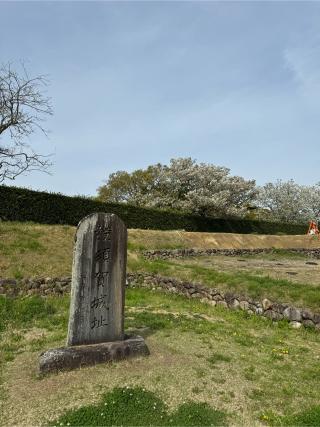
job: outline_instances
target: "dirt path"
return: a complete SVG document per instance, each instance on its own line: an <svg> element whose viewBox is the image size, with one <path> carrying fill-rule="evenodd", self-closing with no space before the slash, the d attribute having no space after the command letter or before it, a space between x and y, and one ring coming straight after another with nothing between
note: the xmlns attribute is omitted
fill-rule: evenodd
<svg viewBox="0 0 320 427"><path fill-rule="evenodd" d="M300 235L269 235L247 234L223 233L208 233L177 231L164 231L129 229L129 242L136 245L142 245L148 249L152 249L161 247L166 248L173 247L196 248L209 248L232 249L244 248L248 249L263 248L277 248L281 249L292 248L320 248L320 239L314 236Z"/></svg>
<svg viewBox="0 0 320 427"><path fill-rule="evenodd" d="M303 259L278 258L272 259L266 259L262 257L232 257L218 256L203 257L180 259L175 260L178 263L195 264L195 265L213 269L220 272L243 272L258 276L268 276L278 280L283 279L288 280L294 283L305 283L309 285L320 286L320 261L309 258Z"/></svg>

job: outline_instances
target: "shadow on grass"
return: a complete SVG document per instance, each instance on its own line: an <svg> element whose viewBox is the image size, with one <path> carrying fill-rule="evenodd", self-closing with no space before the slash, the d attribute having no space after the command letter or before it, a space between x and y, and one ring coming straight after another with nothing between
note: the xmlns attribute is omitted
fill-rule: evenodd
<svg viewBox="0 0 320 427"><path fill-rule="evenodd" d="M224 412L211 408L208 404L191 402L185 403L179 406L173 413L169 413L165 403L153 393L140 387L134 388L116 388L112 391L104 395L102 401L97 405L89 405L76 410L69 411L58 419L50 423L51 426L103 426L107 425L118 426L201 426L220 426L227 425L226 420L227 416Z"/></svg>

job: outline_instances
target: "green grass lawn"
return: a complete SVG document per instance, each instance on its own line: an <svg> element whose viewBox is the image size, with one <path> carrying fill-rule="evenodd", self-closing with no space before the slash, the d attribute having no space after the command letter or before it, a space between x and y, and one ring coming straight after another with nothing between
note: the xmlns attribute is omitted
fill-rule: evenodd
<svg viewBox="0 0 320 427"><path fill-rule="evenodd" d="M37 373L37 362L39 353L50 348L64 345L67 329L69 297L35 297L11 299L0 298L1 338L1 368L2 425L20 424L85 425L90 420L91 425L100 425L104 419L116 425L131 425L131 419L122 414L124 405L128 405L128 411L136 414L133 419L135 425L154 425L154 404L164 418L157 421L157 425L258 425L262 423L276 425L290 425L300 419L301 425L319 425L320 347L320 334L306 330L291 330L285 322L276 324L261 318L206 305L174 295L136 288L126 291L126 331L144 335L151 352L149 357L130 360L112 364L104 364L41 378Z"/></svg>
<svg viewBox="0 0 320 427"><path fill-rule="evenodd" d="M128 332L143 335L151 352L150 356L111 364L104 364L40 378L37 371L38 355L47 349L65 345L69 307L69 296L57 297L20 297L13 299L0 296L0 424L4 426L15 425L179 425L183 426L204 425L320 425L319 391L320 387L320 334L307 329L291 330L286 322L273 323L263 318L207 305L175 295L144 289L127 289L125 327ZM288 280L279 280L252 272L219 271L212 265L203 264L203 258L168 260L145 260L140 253L143 248L166 248L192 247L192 241L186 241L181 232L152 232L148 241L148 232L129 232L128 271L153 273L199 283L259 299L264 297L318 310L320 306L319 286L309 283L294 283ZM0 277L50 277L71 275L71 268L74 227L11 223L0 223ZM295 258L284 251L276 251L271 255L259 255L260 259L301 260L301 255Z"/></svg>

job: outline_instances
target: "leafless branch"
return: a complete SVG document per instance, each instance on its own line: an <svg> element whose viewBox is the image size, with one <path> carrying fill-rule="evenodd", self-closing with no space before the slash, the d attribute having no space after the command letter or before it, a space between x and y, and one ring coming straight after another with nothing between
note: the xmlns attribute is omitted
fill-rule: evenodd
<svg viewBox="0 0 320 427"><path fill-rule="evenodd" d="M45 88L48 84L47 76L41 75L34 78L30 78L23 64L21 74L13 69L10 63L0 67L0 135L10 135L10 142L4 146L0 139L0 183L7 179L13 179L18 176L27 171L40 170L45 172L52 163L48 161L47 156L42 156L33 152L24 140L38 129L46 135L48 131L44 128L43 123L46 117L53 114L50 98L45 95Z"/></svg>

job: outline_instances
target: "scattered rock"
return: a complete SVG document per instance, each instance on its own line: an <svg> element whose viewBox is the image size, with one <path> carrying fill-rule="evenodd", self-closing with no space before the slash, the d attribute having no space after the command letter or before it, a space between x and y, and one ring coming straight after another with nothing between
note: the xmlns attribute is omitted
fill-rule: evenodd
<svg viewBox="0 0 320 427"><path fill-rule="evenodd" d="M217 302L215 300L211 300L207 302L209 303L209 304L213 306L216 306Z"/></svg>
<svg viewBox="0 0 320 427"><path fill-rule="evenodd" d="M264 300L263 298L262 305L263 309L266 310L270 309L272 307L272 303L269 299L265 298Z"/></svg>
<svg viewBox="0 0 320 427"><path fill-rule="evenodd" d="M249 303L247 301L243 300L239 303L241 309L244 310L248 310L249 306Z"/></svg>
<svg viewBox="0 0 320 427"><path fill-rule="evenodd" d="M190 296L193 298L200 298L203 296L201 294L196 292L197 293L194 293Z"/></svg>
<svg viewBox="0 0 320 427"><path fill-rule="evenodd" d="M306 319L308 320L303 320L303 322L302 322L305 327L308 328L315 328L315 325L312 320Z"/></svg>
<svg viewBox="0 0 320 427"><path fill-rule="evenodd" d="M224 300L225 298L225 300L228 304L232 304L233 301L236 297L233 293L227 292L225 294Z"/></svg>
<svg viewBox="0 0 320 427"><path fill-rule="evenodd" d="M217 304L219 306L221 306L225 308L228 308L228 306L226 302L224 301L218 301Z"/></svg>
<svg viewBox="0 0 320 427"><path fill-rule="evenodd" d="M277 321L283 319L283 315L282 315L279 313L269 309L270 310L265 311L264 316L265 316L270 319L274 321Z"/></svg>
<svg viewBox="0 0 320 427"><path fill-rule="evenodd" d="M311 319L315 322L314 323L318 324L316 323L320 323L320 315L319 313L316 313L313 315L313 319Z"/></svg>
<svg viewBox="0 0 320 427"><path fill-rule="evenodd" d="M302 317L301 314L300 310L297 309L293 307L287 307L283 312L284 317L290 320L291 321L295 321L300 322Z"/></svg>
<svg viewBox="0 0 320 427"><path fill-rule="evenodd" d="M304 319L308 319L313 320L314 318L314 314L310 311L312 310L306 309L305 309L301 311L302 318Z"/></svg>
<svg viewBox="0 0 320 427"><path fill-rule="evenodd" d="M291 323L289 324L291 328L297 329L301 328L302 324L300 322L296 321L291 321L293 322L289 322Z"/></svg>
<svg viewBox="0 0 320 427"><path fill-rule="evenodd" d="M234 299L230 304L230 308L234 309L238 309L240 305L240 304L238 299Z"/></svg>
<svg viewBox="0 0 320 427"><path fill-rule="evenodd" d="M273 303L272 308L275 311L281 314L285 311L284 310L289 306L279 303Z"/></svg>

